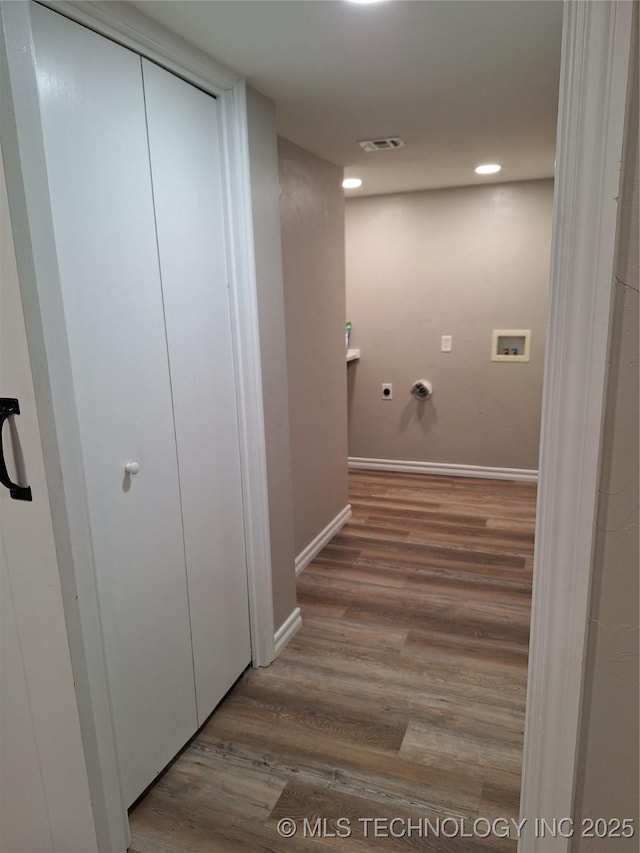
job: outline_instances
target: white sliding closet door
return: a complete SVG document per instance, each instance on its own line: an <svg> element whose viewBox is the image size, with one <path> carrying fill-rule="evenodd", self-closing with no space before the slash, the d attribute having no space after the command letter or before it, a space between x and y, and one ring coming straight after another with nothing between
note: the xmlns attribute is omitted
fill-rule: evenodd
<svg viewBox="0 0 640 853"><path fill-rule="evenodd" d="M143 73L155 208L173 399L189 594L198 716L201 725L251 660L251 654L236 397L231 333L220 149L219 108L215 99L143 58Z"/></svg>
<svg viewBox="0 0 640 853"><path fill-rule="evenodd" d="M121 775L127 805L138 796L195 731L197 722L175 435L153 205L140 57L43 7L33 4L34 39L48 176L65 315L80 428L106 660ZM125 463L137 461L141 469L135 476L125 475Z"/></svg>

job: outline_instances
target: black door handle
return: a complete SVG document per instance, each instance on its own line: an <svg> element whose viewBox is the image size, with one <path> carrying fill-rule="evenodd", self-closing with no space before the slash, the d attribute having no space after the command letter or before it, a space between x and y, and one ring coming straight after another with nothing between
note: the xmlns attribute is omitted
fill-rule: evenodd
<svg viewBox="0 0 640 853"><path fill-rule="evenodd" d="M19 400L12 398L0 398L0 482L9 490L11 498L18 500L32 501L31 487L26 487L13 483L10 478L6 467L2 436L2 429L7 418L12 415L20 415Z"/></svg>

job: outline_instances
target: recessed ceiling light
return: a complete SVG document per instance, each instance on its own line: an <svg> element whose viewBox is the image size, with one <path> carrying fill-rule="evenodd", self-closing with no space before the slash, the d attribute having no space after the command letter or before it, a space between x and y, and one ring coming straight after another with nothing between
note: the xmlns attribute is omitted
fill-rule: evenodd
<svg viewBox="0 0 640 853"><path fill-rule="evenodd" d="M355 177L349 178L344 179L342 183L342 187L346 189L352 189L359 188L362 184L362 179Z"/></svg>
<svg viewBox="0 0 640 853"><path fill-rule="evenodd" d="M384 2L384 0L349 0L349 2L361 4L371 4L380 2Z"/></svg>
<svg viewBox="0 0 640 853"><path fill-rule="evenodd" d="M502 167L498 164L483 164L475 168L475 173L483 175L496 173L500 171Z"/></svg>

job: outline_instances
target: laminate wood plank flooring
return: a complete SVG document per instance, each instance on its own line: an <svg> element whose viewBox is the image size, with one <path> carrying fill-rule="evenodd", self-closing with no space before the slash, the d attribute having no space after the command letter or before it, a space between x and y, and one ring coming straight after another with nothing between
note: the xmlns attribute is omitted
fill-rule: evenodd
<svg viewBox="0 0 640 853"><path fill-rule="evenodd" d="M427 850L436 853L515 853L515 829L506 837L509 819L517 819L524 719L535 508L535 485L514 482L363 471L350 473L351 520L299 576L297 589L304 625L271 668L247 670L196 737L131 811L132 853L208 853L212 851L295 853L304 851ZM294 820L296 833L287 839L278 830L280 820Z"/></svg>

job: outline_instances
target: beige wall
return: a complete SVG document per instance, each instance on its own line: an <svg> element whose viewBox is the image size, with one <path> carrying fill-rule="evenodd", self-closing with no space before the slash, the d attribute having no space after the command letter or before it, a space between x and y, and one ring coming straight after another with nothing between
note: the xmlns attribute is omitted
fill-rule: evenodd
<svg viewBox="0 0 640 853"><path fill-rule="evenodd" d="M618 230L619 249L610 342L610 367L604 428L602 466L596 528L595 555L586 668L586 676L576 794L576 816L635 818L635 837L625 841L577 839L573 849L581 853L638 852L640 827L638 770L639 766L639 570L640 562L638 524L640 464L639 459L639 352L638 83L637 18L634 74L627 117L627 134Z"/></svg>
<svg viewBox="0 0 640 853"><path fill-rule="evenodd" d="M278 142L280 173L280 200L285 296L287 355L289 387L296 554L300 553L335 517L347 505L347 435L346 398L344 252L344 200L341 186L342 170L283 139Z"/></svg>
<svg viewBox="0 0 640 853"><path fill-rule="evenodd" d="M274 625L277 630L296 607L295 586L293 509L286 350L285 345L285 315L282 270L281 239L279 218L277 138L275 127L275 106L269 99L248 88L247 101L253 223L257 282L266 446L274 609Z"/></svg>
<svg viewBox="0 0 640 853"><path fill-rule="evenodd" d="M362 350L360 362L349 367L349 456L529 469L537 469L544 344L543 340L549 264L553 181L544 180L350 199L346 203L347 315L353 326L354 341ZM495 363L490 361L491 335L493 328L532 329L531 360L528 364ZM408 393L414 381L425 377L433 383L435 393L429 402L417 402ZM453 335L452 353L440 353L440 335ZM393 382L393 401L381 400L382 382Z"/></svg>

